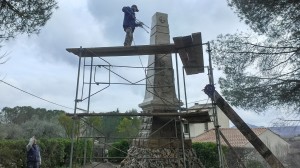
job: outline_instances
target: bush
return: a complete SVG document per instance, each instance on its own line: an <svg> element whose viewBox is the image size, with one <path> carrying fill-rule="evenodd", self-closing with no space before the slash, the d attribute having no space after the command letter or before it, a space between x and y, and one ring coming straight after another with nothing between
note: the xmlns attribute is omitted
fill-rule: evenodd
<svg viewBox="0 0 300 168"><path fill-rule="evenodd" d="M218 152L217 145L214 143L209 142L201 143L195 142L197 143L193 143L192 146L196 153L198 158L199 158L204 165L205 167L212 168L218 168L219 166ZM223 146L222 147L222 148L224 155L227 151L227 147Z"/></svg>
<svg viewBox="0 0 300 168"><path fill-rule="evenodd" d="M127 156L127 152L129 148L129 142L125 140L121 140L121 141L113 143L111 148L108 151L108 156L111 157L117 157L115 158L109 159L109 161L115 163L119 163Z"/></svg>
<svg viewBox="0 0 300 168"><path fill-rule="evenodd" d="M71 140L69 139L42 139L38 141L38 145L40 146L41 150L42 163L41 168L57 167L66 167L69 163L68 159L70 158ZM4 167L26 167L26 145L28 144L28 140L0 140L0 165ZM74 150L73 157L74 163L76 162L80 164L82 163L82 159L84 155L84 140L79 140L74 143ZM88 139L87 144L87 158L91 160L92 141Z"/></svg>
<svg viewBox="0 0 300 168"><path fill-rule="evenodd" d="M26 141L24 140L10 141L6 140L2 140L1 142L0 140L0 165L4 167L25 167L26 165L26 147L23 145L26 144Z"/></svg>

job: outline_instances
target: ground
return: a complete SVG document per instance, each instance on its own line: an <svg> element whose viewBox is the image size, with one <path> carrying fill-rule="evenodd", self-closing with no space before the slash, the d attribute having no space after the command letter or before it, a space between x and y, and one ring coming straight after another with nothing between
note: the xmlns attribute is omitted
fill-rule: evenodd
<svg viewBox="0 0 300 168"><path fill-rule="evenodd" d="M108 162L104 163L94 162L93 163L84 167L85 168L118 168L119 166L119 165Z"/></svg>

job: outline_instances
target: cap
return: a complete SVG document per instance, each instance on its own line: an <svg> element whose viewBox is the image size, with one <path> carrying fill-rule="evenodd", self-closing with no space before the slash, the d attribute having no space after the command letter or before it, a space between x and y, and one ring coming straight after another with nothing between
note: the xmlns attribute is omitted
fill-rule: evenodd
<svg viewBox="0 0 300 168"><path fill-rule="evenodd" d="M135 8L137 13L138 12L139 12L137 5L132 5L131 8Z"/></svg>

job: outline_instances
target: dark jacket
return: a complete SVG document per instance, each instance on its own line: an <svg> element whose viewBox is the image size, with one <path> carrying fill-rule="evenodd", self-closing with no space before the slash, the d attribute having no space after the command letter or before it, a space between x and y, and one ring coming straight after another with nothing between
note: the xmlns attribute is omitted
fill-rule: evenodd
<svg viewBox="0 0 300 168"><path fill-rule="evenodd" d="M140 25L136 24L135 12L133 11L131 7L127 6L128 7L123 7L122 10L124 13L123 27L125 32L126 28L130 27L132 28L132 32L134 32L135 27L139 26Z"/></svg>
<svg viewBox="0 0 300 168"><path fill-rule="evenodd" d="M40 151L39 147L37 146L39 145L34 144L30 147L29 145L27 152L27 162L41 162Z"/></svg>

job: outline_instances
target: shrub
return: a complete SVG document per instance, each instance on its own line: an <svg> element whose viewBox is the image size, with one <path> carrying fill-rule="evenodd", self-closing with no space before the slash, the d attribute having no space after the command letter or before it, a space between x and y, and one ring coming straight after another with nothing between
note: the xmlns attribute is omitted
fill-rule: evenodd
<svg viewBox="0 0 300 168"><path fill-rule="evenodd" d="M110 162L116 163L120 163L124 158L125 157L127 156L127 151L129 148L129 142L125 140L121 140L121 141L113 143L111 147L108 151L108 156L111 157L117 157L115 158L109 159Z"/></svg>
<svg viewBox="0 0 300 168"><path fill-rule="evenodd" d="M41 139L37 142L41 149L42 164L41 166L42 168L57 167L64 167L69 165L68 159L70 158L71 140L69 139ZM28 140L0 140L0 165L4 167L26 167L26 145L28 144ZM82 163L82 159L84 155L84 140L79 140L74 143L74 150L73 157L74 163L76 162L80 164ZM91 159L92 141L88 139L87 144L87 159Z"/></svg>
<svg viewBox="0 0 300 168"><path fill-rule="evenodd" d="M214 168L218 168L219 166L218 152L217 145L214 143L209 142L201 143L195 142L197 143L193 143L192 146L196 153L198 157L204 165L205 167ZM222 147L223 153L226 153L227 151L227 147L223 146Z"/></svg>

